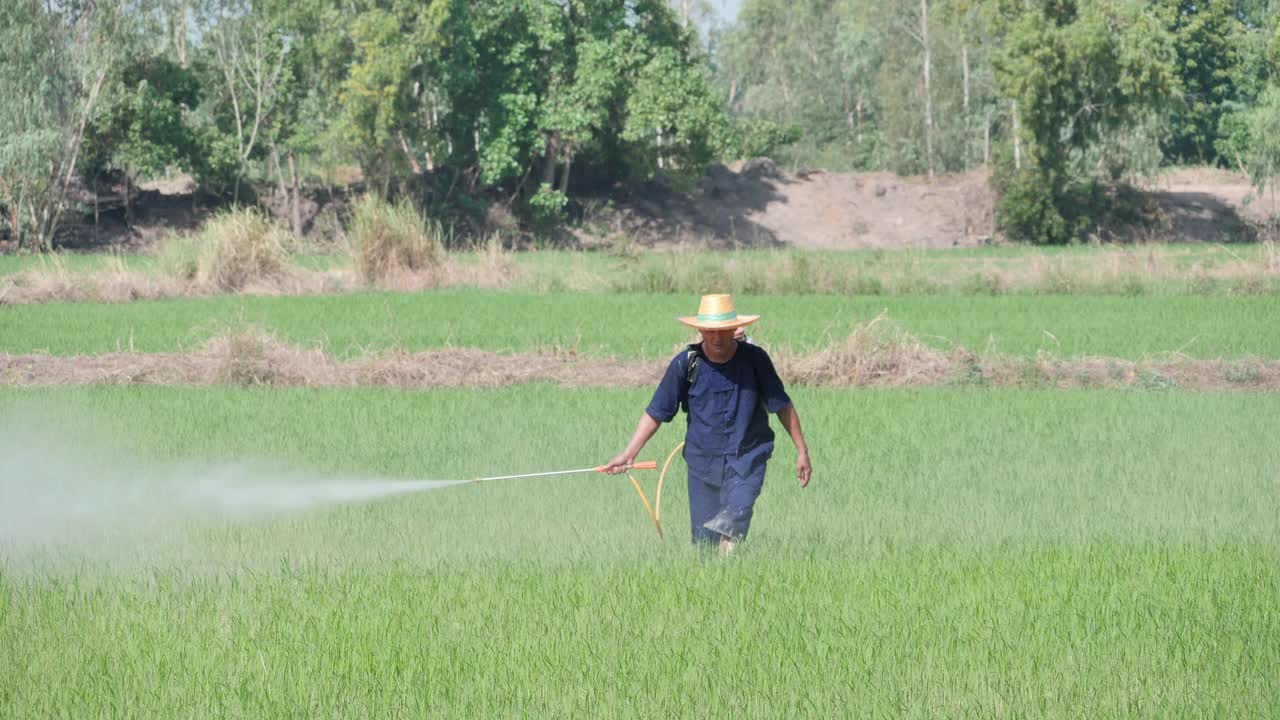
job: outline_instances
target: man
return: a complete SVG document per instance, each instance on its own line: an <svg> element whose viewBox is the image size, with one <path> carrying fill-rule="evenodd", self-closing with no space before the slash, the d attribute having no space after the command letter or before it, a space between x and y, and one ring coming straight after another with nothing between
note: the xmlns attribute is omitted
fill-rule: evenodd
<svg viewBox="0 0 1280 720"><path fill-rule="evenodd" d="M776 413L797 449L796 476L802 489L808 485L811 475L810 459L796 411L767 353L761 347L735 339L735 331L760 319L758 315L738 315L729 295L703 295L697 315L676 318L682 323L698 330L703 340L674 356L625 450L605 464L607 473L623 473L662 423L672 420L682 407L689 417L683 454L687 466L692 535L695 542L718 543L722 557L747 535L755 502L761 490L767 463L774 448L774 434L768 424L768 413Z"/></svg>

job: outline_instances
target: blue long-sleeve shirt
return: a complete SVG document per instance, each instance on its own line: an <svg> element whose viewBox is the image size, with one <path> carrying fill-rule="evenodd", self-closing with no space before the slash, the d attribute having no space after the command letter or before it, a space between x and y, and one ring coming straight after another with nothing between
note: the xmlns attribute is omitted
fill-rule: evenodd
<svg viewBox="0 0 1280 720"><path fill-rule="evenodd" d="M688 425L685 440L684 457L691 473L717 485L726 465L743 477L768 461L773 449L775 434L769 426L768 415L784 409L791 401L767 353L756 345L740 342L734 355L727 363L714 363L701 353L700 345L694 346L700 356L693 381L687 388ZM683 351L672 359L645 412L661 424L671 421L678 412L685 393L690 357Z"/></svg>

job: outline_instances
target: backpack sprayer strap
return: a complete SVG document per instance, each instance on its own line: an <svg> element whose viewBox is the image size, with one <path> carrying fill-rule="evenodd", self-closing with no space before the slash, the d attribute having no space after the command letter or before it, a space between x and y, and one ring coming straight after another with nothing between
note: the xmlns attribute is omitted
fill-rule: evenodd
<svg viewBox="0 0 1280 720"><path fill-rule="evenodd" d="M695 344L689 344L686 349L686 371L680 399L681 408L687 413L689 412L689 391L695 379L701 356L701 352L699 346Z"/></svg>

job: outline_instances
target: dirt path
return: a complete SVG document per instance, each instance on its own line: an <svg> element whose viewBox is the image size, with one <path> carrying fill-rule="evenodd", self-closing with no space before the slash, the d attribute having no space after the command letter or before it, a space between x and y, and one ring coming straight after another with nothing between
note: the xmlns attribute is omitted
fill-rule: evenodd
<svg viewBox="0 0 1280 720"><path fill-rule="evenodd" d="M748 213L749 218L770 230L782 242L790 246L819 249L866 248L937 248L975 246L989 241L994 232L994 198L984 171L934 178L897 176L890 173L782 173L769 181L780 197L759 212Z"/></svg>
<svg viewBox="0 0 1280 720"><path fill-rule="evenodd" d="M818 249L971 247L989 242L995 237L995 193L984 169L950 175L904 177L885 172L852 173L788 172L763 159L746 163L710 166L695 195L686 198L665 196L643 197L622 211L633 219L628 228L657 245L677 245L704 242L723 247L783 246ZM1152 229L1121 229L1130 240L1164 242L1235 242L1254 238L1255 228L1280 211L1280 199L1273 194L1257 200L1246 176L1210 167L1170 170L1145 183L1156 224Z"/></svg>
<svg viewBox="0 0 1280 720"><path fill-rule="evenodd" d="M711 164L693 193L678 192L657 183L609 202L617 207L568 234L584 247L606 244L622 236L648 245L726 248L787 246L813 249L970 247L987 243L995 237L995 195L986 169L935 177L899 176L886 172L844 173L782 170L766 159L729 165ZM1274 192L1258 199L1244 174L1211 168L1186 168L1167 171L1143 183L1155 207L1156 226L1136 233L1133 240L1167 242L1231 242L1252 239L1256 227L1280 212L1280 199ZM65 222L66 248L145 250L168 232L192 230L214 210L213 204L193 202L191 182L181 179L147 186L137 195L132 224L125 226L122 213L106 213L97 226L84 219ZM304 210L305 226L320 241L334 228L346 200L337 199L324 208L309 200ZM267 194L267 209L283 218L284 207ZM587 234L589 225L602 236Z"/></svg>

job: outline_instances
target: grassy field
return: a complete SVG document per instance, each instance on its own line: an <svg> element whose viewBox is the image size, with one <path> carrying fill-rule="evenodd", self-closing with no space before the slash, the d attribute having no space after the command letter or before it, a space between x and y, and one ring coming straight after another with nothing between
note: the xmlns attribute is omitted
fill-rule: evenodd
<svg viewBox="0 0 1280 720"><path fill-rule="evenodd" d="M42 351L60 355L99 353L131 348L140 352L190 350L212 337L250 324L307 347L319 346L342 358L396 347L407 351L454 346L509 352L552 349L571 350L591 355L642 358L664 356L688 339L673 317L696 311L697 295L535 293L471 290L450 290L414 294L392 293L297 297L222 297L113 304L51 303L0 308L0 352L19 353ZM974 351L1026 356L1045 351L1060 357L1103 356L1134 359L1149 355L1178 352L1194 358L1280 357L1280 332L1276 332L1280 296L1229 297L1065 296L961 296L846 297L832 296L734 296L740 312L765 315L751 334L772 349L807 351L828 345L884 311L890 321L933 346L946 349L958 344Z"/></svg>
<svg viewBox="0 0 1280 720"><path fill-rule="evenodd" d="M1280 395L1264 392L1003 390L973 386L884 391L793 388L816 466L813 486L796 487L791 443L781 437L749 539L727 562L690 546L682 463L663 493L664 544L626 478L582 475L440 487L409 494L410 483L598 465L623 447L651 391L533 384L493 390L124 387L0 388L0 717L1047 717L1280 717L1280 431ZM1280 358L1273 246L820 253L531 252L512 256L511 287L273 297L234 295L107 304L52 302L0 307L0 353L184 352L248 326L343 359L378 351L462 348L639 359L664 357L690 337L672 318L692 312L705 288L733 290L739 311L765 315L750 333L772 351L808 352L833 344L876 317L942 350L962 346L988 356ZM66 273L159 270L151 258L67 257ZM662 461L683 432L666 427L642 456ZM334 256L294 256L299 267L322 271L342 265ZM0 277L25 271L29 259L0 258ZM455 254L449 262L485 266L485 256ZM656 473L639 474L652 498Z"/></svg>
<svg viewBox="0 0 1280 720"><path fill-rule="evenodd" d="M791 447L781 440L749 540L728 563L701 556L687 545L687 511L678 477L664 501L669 542L660 543L626 479L582 476L451 487L418 495L272 515L173 515L161 501L167 488L210 479L303 488L332 480L443 479L601 463L624 443L648 392L526 386L492 391L268 390L148 388L28 389L0 391L6 522L53 486L77 491L80 533L53 555L10 537L0 569L0 717L77 716L422 717L590 716L877 717L1275 717L1280 709L1280 442L1280 402L1273 395L972 390L796 392L815 460L815 484L802 492L790 477ZM660 459L680 434L665 427L644 455ZM110 501L118 495L139 499L127 512ZM66 520L66 508L40 504L36 509Z"/></svg>

